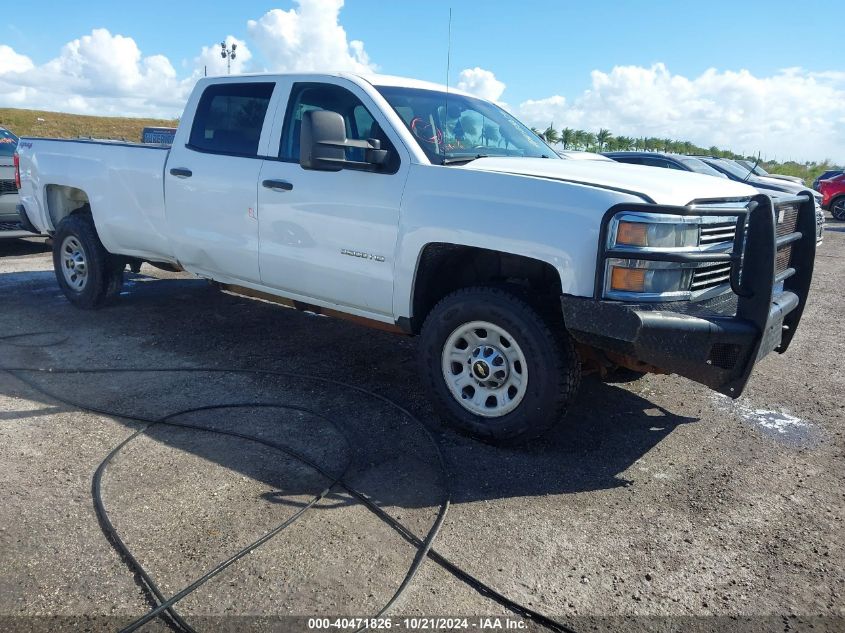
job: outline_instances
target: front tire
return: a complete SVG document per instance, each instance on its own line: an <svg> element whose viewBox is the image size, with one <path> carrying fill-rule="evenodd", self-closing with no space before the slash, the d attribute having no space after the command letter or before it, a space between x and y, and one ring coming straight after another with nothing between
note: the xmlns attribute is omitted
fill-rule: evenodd
<svg viewBox="0 0 845 633"><path fill-rule="evenodd" d="M527 441L543 434L562 417L575 396L580 380L580 363L571 338L562 329L557 336L536 310L520 298L504 289L487 287L474 287L456 291L439 302L428 316L423 326L420 339L421 370L439 415L459 431L491 443L510 444Z"/></svg>
<svg viewBox="0 0 845 633"><path fill-rule="evenodd" d="M84 309L96 309L118 294L122 286L125 261L107 252L97 235L93 220L89 212L83 210L73 213L61 221L53 238L53 260L56 277L59 285L67 299L75 306Z"/></svg>

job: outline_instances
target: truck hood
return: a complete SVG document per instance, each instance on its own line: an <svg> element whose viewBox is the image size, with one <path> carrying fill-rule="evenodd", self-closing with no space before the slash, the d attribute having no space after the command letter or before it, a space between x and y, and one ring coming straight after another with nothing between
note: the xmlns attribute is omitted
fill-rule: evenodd
<svg viewBox="0 0 845 633"><path fill-rule="evenodd" d="M683 206L695 200L719 198L739 198L750 197L758 193L753 187L721 178L691 172L603 161L583 161L512 157L488 157L477 159L457 168L501 173L569 182L630 193L646 198L658 204Z"/></svg>

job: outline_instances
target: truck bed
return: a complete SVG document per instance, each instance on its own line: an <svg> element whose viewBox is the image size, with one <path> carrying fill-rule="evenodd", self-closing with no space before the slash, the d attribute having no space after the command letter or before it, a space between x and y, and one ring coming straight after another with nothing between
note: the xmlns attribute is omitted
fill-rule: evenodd
<svg viewBox="0 0 845 633"><path fill-rule="evenodd" d="M20 196L34 225L43 232L55 231L56 208L74 204L74 189L84 190L88 197L99 236L107 250L113 253L163 261L173 261L173 255L166 235L163 175L168 153L168 146L114 141L22 138L18 148L22 173L30 172L35 178L25 179ZM42 187L40 183L60 183Z"/></svg>

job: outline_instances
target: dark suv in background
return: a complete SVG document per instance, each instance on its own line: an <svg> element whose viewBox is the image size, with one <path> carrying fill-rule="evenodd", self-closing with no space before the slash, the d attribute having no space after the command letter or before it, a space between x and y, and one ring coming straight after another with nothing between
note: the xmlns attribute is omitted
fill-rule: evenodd
<svg viewBox="0 0 845 633"><path fill-rule="evenodd" d="M624 151L620 152L607 152L603 155L617 162L673 169L694 172L712 176L725 178L726 176L697 158L675 154L631 151Z"/></svg>

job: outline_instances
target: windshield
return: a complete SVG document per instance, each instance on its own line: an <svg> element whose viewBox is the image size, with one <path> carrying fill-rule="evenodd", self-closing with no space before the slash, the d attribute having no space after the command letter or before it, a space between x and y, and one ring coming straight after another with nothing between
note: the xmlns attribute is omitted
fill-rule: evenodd
<svg viewBox="0 0 845 633"><path fill-rule="evenodd" d="M473 159L479 156L504 156L546 158L560 159L556 153L533 132L508 113L488 101L439 91L399 87L377 86L378 90L404 122L418 144L433 164Z"/></svg>
<svg viewBox="0 0 845 633"><path fill-rule="evenodd" d="M749 170L741 166L737 163L728 159L718 159L717 164L727 172L739 179L746 179L749 175Z"/></svg>
<svg viewBox="0 0 845 633"><path fill-rule="evenodd" d="M10 157L14 155L18 142L18 138L13 134L7 130L0 128L0 156Z"/></svg>
<svg viewBox="0 0 845 633"><path fill-rule="evenodd" d="M724 174L715 169L703 161L695 158L684 157L678 160L688 167L691 171L702 174L723 178L728 178Z"/></svg>

